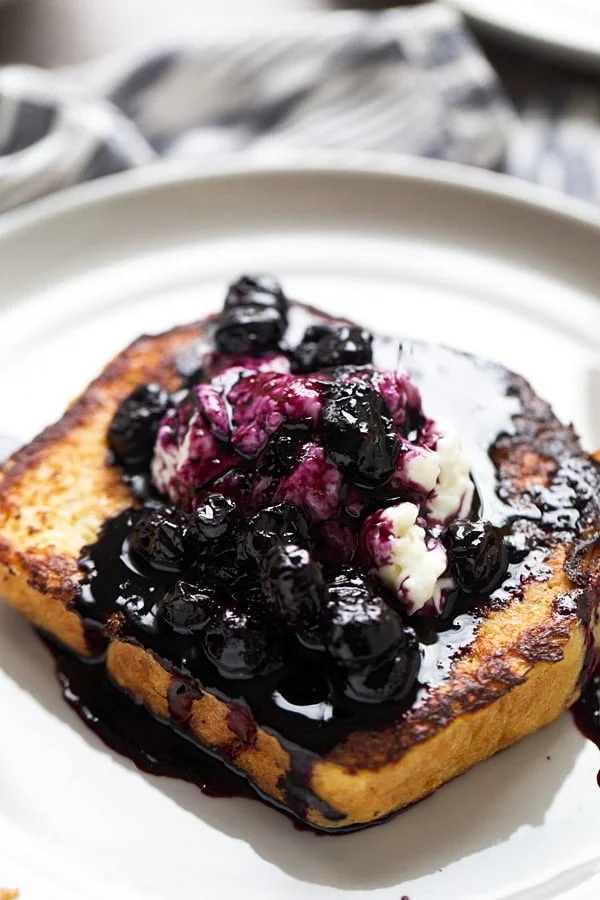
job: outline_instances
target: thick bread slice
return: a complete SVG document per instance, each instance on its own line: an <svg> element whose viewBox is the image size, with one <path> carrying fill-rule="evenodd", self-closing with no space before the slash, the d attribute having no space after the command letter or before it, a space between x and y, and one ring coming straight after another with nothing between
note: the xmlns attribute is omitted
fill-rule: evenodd
<svg viewBox="0 0 600 900"><path fill-rule="evenodd" d="M555 719L578 696L584 661L591 644L590 612L572 603L556 602L576 588L562 569L567 548L558 544L546 561L552 572L549 580L528 583L522 601L494 611L482 623L472 647L454 663L450 678L394 725L381 730L355 732L312 766L310 786L314 802L309 799L306 817L313 825L331 829L370 822L416 801L485 758ZM8 602L60 642L82 656L90 654L81 619L70 608L81 578L77 562L82 546L95 540L104 521L132 504L130 494L122 484L120 470L107 464L106 429L118 403L139 382L156 381L171 389L178 385L173 355L202 334L202 326L194 324L154 337L142 337L116 358L59 421L7 461L0 475L0 591ZM282 777L290 771L290 755L278 738L258 727L256 742L240 749L238 736L229 728L230 705L207 692L193 702L188 726L197 740L235 765L266 795L285 805ZM155 656L135 644L113 639L107 653L107 669L114 681L164 720L170 718L168 691L174 677ZM543 477L544 461L531 446L525 456L522 448L504 452L496 463L525 482ZM329 805L341 814L337 822L323 814Z"/></svg>

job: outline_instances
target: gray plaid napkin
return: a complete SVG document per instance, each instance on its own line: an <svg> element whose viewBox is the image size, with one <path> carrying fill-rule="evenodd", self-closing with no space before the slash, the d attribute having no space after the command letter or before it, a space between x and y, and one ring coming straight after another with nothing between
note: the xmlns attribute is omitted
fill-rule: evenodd
<svg viewBox="0 0 600 900"><path fill-rule="evenodd" d="M346 148L427 156L501 170L600 203L600 103L596 84L542 76L534 87L508 64L502 67L516 106L507 99L498 78L455 11L436 3L378 13L356 12L316 13L264 25L203 35L192 44L161 50L136 59L113 60L56 72L18 66L0 68L0 211L69 185L169 158L209 160L237 153L276 154L285 150Z"/></svg>
<svg viewBox="0 0 600 900"><path fill-rule="evenodd" d="M600 203L600 96L597 84L580 82L559 75L542 89L527 90L517 101L518 126L512 131L503 168L508 173L564 192L584 200Z"/></svg>
<svg viewBox="0 0 600 900"><path fill-rule="evenodd" d="M22 66L0 67L0 210L5 210L65 186L168 158L208 159L241 152L276 153L286 149L347 148L419 155L496 168L502 165L516 119L493 71L456 12L436 3L420 7L376 13L356 12L316 13L265 26L202 36L190 46L158 51L141 59L109 62L55 73Z"/></svg>

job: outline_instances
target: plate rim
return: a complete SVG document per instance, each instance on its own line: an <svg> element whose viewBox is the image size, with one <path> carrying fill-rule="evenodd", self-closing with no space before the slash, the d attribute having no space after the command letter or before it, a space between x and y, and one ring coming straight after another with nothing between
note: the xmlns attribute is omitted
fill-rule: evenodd
<svg viewBox="0 0 600 900"><path fill-rule="evenodd" d="M600 233L600 209L589 202L516 177L459 163L398 154L361 151L294 151L278 153L274 158L245 154L216 161L164 161L71 186L25 204L0 215L0 241L48 224L52 221L126 197L136 197L173 185L180 186L257 175L295 175L302 173L320 175L356 175L415 183L420 182L458 189L477 196L502 200L564 220L570 220Z"/></svg>

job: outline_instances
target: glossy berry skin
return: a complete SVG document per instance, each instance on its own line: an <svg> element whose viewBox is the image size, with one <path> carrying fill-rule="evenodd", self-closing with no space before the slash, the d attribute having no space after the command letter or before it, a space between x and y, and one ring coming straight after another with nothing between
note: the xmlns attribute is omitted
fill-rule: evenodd
<svg viewBox="0 0 600 900"><path fill-rule="evenodd" d="M331 330L320 339L315 349L314 364L316 370L341 366L359 366L366 365L372 362L372 344L373 338L371 333L356 326L341 325Z"/></svg>
<svg viewBox="0 0 600 900"><path fill-rule="evenodd" d="M196 570L195 575L200 583L215 582L230 583L237 575L238 554L237 549L240 533L240 522L239 513L235 502L222 494L214 493L205 498L192 515L191 533L194 539L194 551Z"/></svg>
<svg viewBox="0 0 600 900"><path fill-rule="evenodd" d="M192 547L189 518L179 510L165 506L145 508L135 523L129 538L129 548L133 555L156 570L167 572L180 572L189 565Z"/></svg>
<svg viewBox="0 0 600 900"><path fill-rule="evenodd" d="M387 409L382 396L366 384L355 382L339 382L332 385L321 415L321 433L325 449L332 462L356 484L368 487L380 486L389 480L394 471L398 450L393 423L387 414Z"/></svg>
<svg viewBox="0 0 600 900"><path fill-rule="evenodd" d="M319 620L317 623L299 623L298 629L296 633L297 640L301 647L312 654L323 654L326 650L322 624Z"/></svg>
<svg viewBox="0 0 600 900"><path fill-rule="evenodd" d="M261 464L261 470L266 473L277 476L282 477L290 473L297 464L302 448L310 441L311 437L309 429L300 425L288 426L284 425L271 437L265 451Z"/></svg>
<svg viewBox="0 0 600 900"><path fill-rule="evenodd" d="M443 540L449 555L451 573L456 581L459 592L470 594L488 594L498 586L507 571L508 555L504 540L499 530L488 522L479 521L473 522L460 520L449 525L445 533Z"/></svg>
<svg viewBox="0 0 600 900"><path fill-rule="evenodd" d="M315 360L317 347L322 338L331 333L331 326L325 325L312 325L307 328L301 341L295 349L293 353L292 364L293 371L300 373L307 373L315 370Z"/></svg>
<svg viewBox="0 0 600 900"><path fill-rule="evenodd" d="M404 626L401 618L374 589L367 577L354 569L346 567L327 587L327 596L324 611L325 630L328 652L333 659L344 666L361 667L390 657L402 643Z"/></svg>
<svg viewBox="0 0 600 900"><path fill-rule="evenodd" d="M241 276L238 280L230 285L225 301L224 309L228 310L250 305L259 307L276 309L285 320L288 309L288 301L279 282L269 274L251 274Z"/></svg>
<svg viewBox="0 0 600 900"><path fill-rule="evenodd" d="M349 669L342 673L338 683L345 699L361 704L376 705L392 702L397 703L407 699L415 687L420 663L420 657L417 637L410 627L405 627L402 643L394 656L379 663L359 669Z"/></svg>
<svg viewBox="0 0 600 900"><path fill-rule="evenodd" d="M285 502L270 507L266 507L255 515L248 521L243 541L240 549L242 557L246 559L253 559L256 563L261 564L263 558L275 544L297 544L303 547L310 547L311 543L309 524L305 515L301 509L293 504Z"/></svg>
<svg viewBox="0 0 600 900"><path fill-rule="evenodd" d="M214 616L204 632L203 644L206 655L224 678L245 680L263 675L280 667L282 663L278 632L255 604L232 601L219 609L218 613Z"/></svg>
<svg viewBox="0 0 600 900"><path fill-rule="evenodd" d="M191 635L204 630L214 612L217 601L217 595L215 589L209 586L198 586L180 580L166 592L158 607L158 615L170 630L180 635Z"/></svg>
<svg viewBox="0 0 600 900"><path fill-rule="evenodd" d="M156 384L143 384L133 390L120 404L110 424L108 434L108 443L118 462L129 468L147 466L151 460L159 424L169 404L169 394Z"/></svg>
<svg viewBox="0 0 600 900"><path fill-rule="evenodd" d="M261 353L268 350L276 348L285 330L285 319L277 308L254 305L245 305L227 309L218 319L215 330L215 342L218 350L223 353L234 355Z"/></svg>
<svg viewBox="0 0 600 900"><path fill-rule="evenodd" d="M400 699L408 694L414 684L419 664L418 644L413 631L405 626L401 618L374 589L367 577L356 570L348 568L343 570L328 586L326 602L323 613L323 627L328 654L336 665L332 678L334 684L346 699L359 703L371 704Z"/></svg>
<svg viewBox="0 0 600 900"><path fill-rule="evenodd" d="M261 578L264 594L277 619L286 630L297 632L300 627L307 628L313 623L317 622L324 597L324 582L320 565L312 557L308 550L293 544L277 544L266 554L261 567Z"/></svg>
<svg viewBox="0 0 600 900"><path fill-rule="evenodd" d="M216 493L207 496L196 509L193 518L193 530L200 544L204 546L223 542L228 539L233 541L238 525L238 512L235 502L222 494Z"/></svg>

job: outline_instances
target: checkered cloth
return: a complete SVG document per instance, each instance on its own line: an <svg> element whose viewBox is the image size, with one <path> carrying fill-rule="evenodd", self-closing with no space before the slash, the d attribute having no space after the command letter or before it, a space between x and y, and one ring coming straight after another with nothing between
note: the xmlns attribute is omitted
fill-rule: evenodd
<svg viewBox="0 0 600 900"><path fill-rule="evenodd" d="M534 181L545 181L591 199L599 197L596 110L553 108L552 113L532 107L517 112L507 98L496 75L456 12L435 3L377 13L353 12L317 13L257 27L203 35L189 45L158 50L138 59L113 60L54 73L20 65L0 68L0 210L5 210L69 185L166 159L207 160L240 153L276 154L286 150L346 148L426 156L512 172Z"/></svg>

